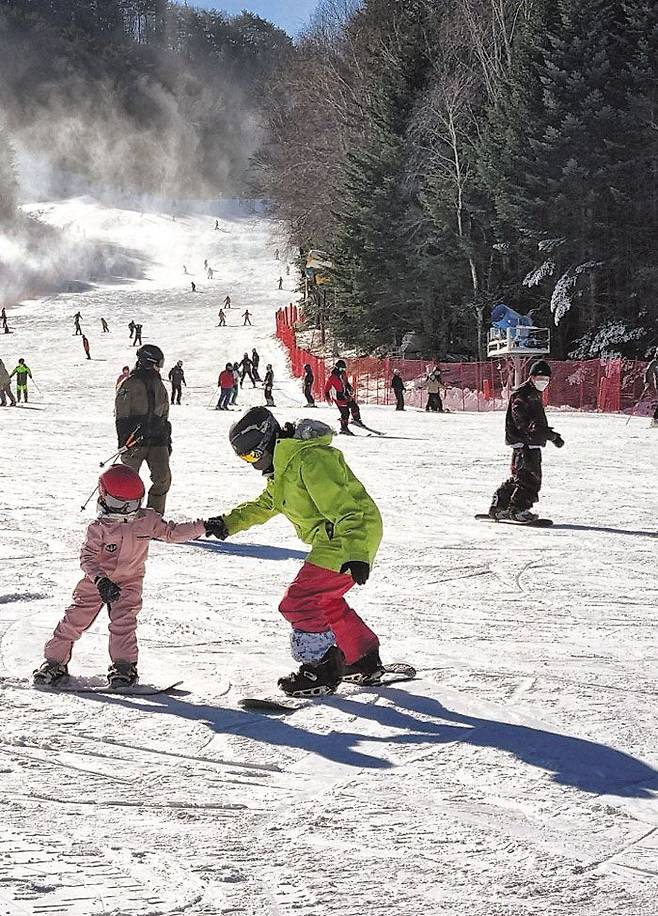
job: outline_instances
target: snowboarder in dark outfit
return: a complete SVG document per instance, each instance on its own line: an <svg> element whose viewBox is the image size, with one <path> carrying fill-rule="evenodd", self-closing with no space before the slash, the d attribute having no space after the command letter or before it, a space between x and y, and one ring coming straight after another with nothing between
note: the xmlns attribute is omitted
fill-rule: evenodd
<svg viewBox="0 0 658 916"><path fill-rule="evenodd" d="M107 321L103 318L101 318L102 332L105 333L109 333L109 327Z"/></svg>
<svg viewBox="0 0 658 916"><path fill-rule="evenodd" d="M303 386L303 392L307 402L306 406L315 407L315 401L312 393L314 381L314 376L310 364L306 364L304 367Z"/></svg>
<svg viewBox="0 0 658 916"><path fill-rule="evenodd" d="M134 339L133 346L142 345L142 324L135 324Z"/></svg>
<svg viewBox="0 0 658 916"><path fill-rule="evenodd" d="M135 331L135 326L136 328L135 322L131 320L128 326L129 327L130 337L131 341L132 341Z"/></svg>
<svg viewBox="0 0 658 916"><path fill-rule="evenodd" d="M191 283L191 290L193 293L196 292L196 285L193 280Z"/></svg>
<svg viewBox="0 0 658 916"><path fill-rule="evenodd" d="M243 322L243 326L249 325L250 327L252 323L250 319L251 313L247 310L246 309L242 316L244 320Z"/></svg>
<svg viewBox="0 0 658 916"><path fill-rule="evenodd" d="M168 374L168 378L172 386L171 399L171 404L181 404L182 386L184 384L187 388L183 368L183 363L179 360L175 366L171 368Z"/></svg>
<svg viewBox="0 0 658 916"><path fill-rule="evenodd" d="M251 381L254 388L256 387L253 371L253 364L247 352L245 353L240 364L239 364L241 368L240 387L242 387L244 382L245 376L248 376Z"/></svg>
<svg viewBox="0 0 658 916"><path fill-rule="evenodd" d="M74 336L82 335L82 331L81 329L80 322L82 317L79 311L74 317L75 327L75 331Z"/></svg>
<svg viewBox="0 0 658 916"><path fill-rule="evenodd" d="M90 346L88 338L84 335L82 335L82 341L87 360L91 360L90 351Z"/></svg>
<svg viewBox="0 0 658 916"><path fill-rule="evenodd" d="M255 347L254 349L253 347L251 357L252 363L252 367L254 379L258 382L262 381L261 380L258 370L258 368L260 361L260 357Z"/></svg>
<svg viewBox="0 0 658 916"><path fill-rule="evenodd" d="M393 376L391 382L391 387L394 392L396 399L396 411L404 411L404 393L406 390L405 386L398 369L393 370Z"/></svg>
<svg viewBox="0 0 658 916"><path fill-rule="evenodd" d="M227 514L207 521L206 531L222 540L282 514L292 522L300 538L312 547L306 561L285 594L278 609L292 627L291 646L294 659L301 665L298 671L279 679L278 687L288 696L316 696L334 693L342 680L363 684L379 683L384 670L379 653L379 638L345 601L345 595L356 584L366 584L383 533L380 511L346 463L341 451L331 446L332 430L325 424L308 418L281 428L269 410L255 406L230 428L229 438L236 455L267 477L267 487L257 499L240 505Z"/></svg>
<svg viewBox="0 0 658 916"><path fill-rule="evenodd" d="M269 407L275 406L272 394L274 378L272 365L268 363L266 370L265 378L263 383L264 387L264 392L266 405Z"/></svg>
<svg viewBox="0 0 658 916"><path fill-rule="evenodd" d="M221 327L226 325L226 317L223 309L220 308L218 315L219 321L217 327Z"/></svg>
<svg viewBox="0 0 658 916"><path fill-rule="evenodd" d="M493 519L508 519L520 522L528 522L536 520L538 516L530 510L538 498L542 480L542 462L541 449L549 440L560 449L564 444L562 437L548 425L542 401L541 393L550 382L551 368L545 360L539 360L531 366L528 380L512 393L506 414L505 429L506 444L512 447L513 451L510 477L495 492L489 512Z"/></svg>

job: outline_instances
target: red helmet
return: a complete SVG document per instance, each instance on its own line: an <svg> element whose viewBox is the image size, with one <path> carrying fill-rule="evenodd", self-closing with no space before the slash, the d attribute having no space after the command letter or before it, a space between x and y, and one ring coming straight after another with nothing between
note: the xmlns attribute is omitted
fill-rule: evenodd
<svg viewBox="0 0 658 916"><path fill-rule="evenodd" d="M99 493L99 502L103 509L110 513L128 514L139 509L145 493L145 488L142 480L137 472L125 465L117 464L112 466L100 476L98 485Z"/></svg>

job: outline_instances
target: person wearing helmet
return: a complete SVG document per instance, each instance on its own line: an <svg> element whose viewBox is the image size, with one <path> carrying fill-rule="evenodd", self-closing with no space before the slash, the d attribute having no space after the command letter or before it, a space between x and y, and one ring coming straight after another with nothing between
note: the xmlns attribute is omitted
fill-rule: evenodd
<svg viewBox="0 0 658 916"><path fill-rule="evenodd" d="M265 399L266 405L269 407L275 406L272 393L274 380L273 369L271 364L267 364L265 377L263 382Z"/></svg>
<svg viewBox="0 0 658 916"><path fill-rule="evenodd" d="M542 480L542 460L541 449L550 441L560 449L564 444L562 437L548 425L542 401L542 393L550 383L551 367L545 360L539 360L531 366L528 379L512 393L508 406L505 423L506 444L512 447L511 475L495 492L488 514L495 519L507 519L519 522L533 522L539 517L530 509L538 499Z"/></svg>
<svg viewBox="0 0 658 916"><path fill-rule="evenodd" d="M187 387L183 368L183 364L181 360L179 360L174 367L171 368L168 374L168 378L172 386L171 399L171 404L181 404L182 386L183 384Z"/></svg>
<svg viewBox="0 0 658 916"><path fill-rule="evenodd" d="M165 522L159 513L151 509L140 509L146 489L138 473L125 465L115 464L99 477L98 517L88 526L80 563L84 576L73 591L73 599L44 648L45 662L32 674L36 686L52 686L66 679L74 642L89 628L105 603L109 614L109 653L111 661L108 674L108 685L113 688L129 686L137 682L138 645L136 635L137 615L142 605L142 587L150 539L178 543L198 538L208 532L202 520L184 523Z"/></svg>
<svg viewBox="0 0 658 916"><path fill-rule="evenodd" d="M314 377L312 369L310 364L306 364L304 367L303 386L303 392L306 399L306 407L314 407L316 406L312 391L313 391Z"/></svg>
<svg viewBox="0 0 658 916"><path fill-rule="evenodd" d="M219 400L216 406L216 410L228 410L233 393L235 380L233 368L233 363L226 363L225 369L220 372L218 379L218 386L220 390L220 395Z"/></svg>
<svg viewBox="0 0 658 916"><path fill-rule="evenodd" d="M326 401L330 403L334 402L339 409L340 417L340 433L346 435L353 435L349 428L350 413L354 424L362 425L360 410L353 396L353 388L348 379L346 363L343 359L339 359L336 363L326 382L324 393Z"/></svg>
<svg viewBox="0 0 658 916"><path fill-rule="evenodd" d="M17 365L10 375L10 379L16 374L17 390L17 402L21 403L21 395L26 403L28 403L28 377L32 379L32 374L30 369L25 362L25 358L20 358Z"/></svg>
<svg viewBox="0 0 658 916"><path fill-rule="evenodd" d="M152 344L145 344L137 352L137 362L135 368L117 390L115 400L116 425L119 449L123 447L132 435L137 439L136 444L122 455L121 461L139 473L142 464L145 460L150 470L152 485L149 491L147 506L163 514L171 481L169 458L171 451L171 426L168 419L169 407L169 397L159 373L164 363L164 354L160 348Z"/></svg>
<svg viewBox="0 0 658 916"><path fill-rule="evenodd" d="M308 418L281 428L272 413L266 407L254 407L230 428L229 441L238 456L268 477L267 487L257 499L238 506L226 515L208 519L207 533L223 539L283 513L292 523L300 539L312 547L301 570L287 590L278 608L292 627L291 642L293 658L302 664L298 671L278 680L279 688L289 696L311 696L333 693L343 679L363 684L379 682L383 671L377 636L345 601L344 595L356 584L366 583L382 537L382 518L376 505L347 464L341 451L331 446L332 432L328 425Z"/></svg>
<svg viewBox="0 0 658 916"><path fill-rule="evenodd" d="M404 411L405 408L404 403L404 395L406 388L399 369L394 369L391 383L391 387L394 393L396 400L396 411Z"/></svg>

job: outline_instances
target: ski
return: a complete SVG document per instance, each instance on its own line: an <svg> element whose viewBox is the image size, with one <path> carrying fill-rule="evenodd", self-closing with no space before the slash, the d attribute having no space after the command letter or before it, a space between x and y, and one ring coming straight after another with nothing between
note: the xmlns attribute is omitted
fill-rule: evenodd
<svg viewBox="0 0 658 916"><path fill-rule="evenodd" d="M360 421L356 421L352 420L351 424L368 431L369 432L378 436L384 436L388 435L385 432L377 430L368 426Z"/></svg>
<svg viewBox="0 0 658 916"><path fill-rule="evenodd" d="M239 707L247 711L260 712L265 714L280 715L287 715L314 704L331 698L337 694L328 694L323 696L307 697L291 697L285 700L273 699L266 697L245 697L238 701ZM343 681L343 684L365 690L375 690L402 682L407 682L415 679L417 675L416 669L405 663L392 663L384 667L384 674L381 680L372 684L361 684L357 682Z"/></svg>
<svg viewBox="0 0 658 916"><path fill-rule="evenodd" d="M539 527L541 528L550 527L554 524L552 519L544 518L540 518L529 521L518 521L511 519L500 519L492 518L487 512L474 515L476 520L491 522L497 524L505 524L528 527Z"/></svg>

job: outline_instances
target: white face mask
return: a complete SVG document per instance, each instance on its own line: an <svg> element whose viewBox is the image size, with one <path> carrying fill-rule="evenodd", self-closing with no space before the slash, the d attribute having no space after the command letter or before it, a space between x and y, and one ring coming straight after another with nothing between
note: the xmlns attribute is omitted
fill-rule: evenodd
<svg viewBox="0 0 658 916"><path fill-rule="evenodd" d="M545 377L534 376L533 379L533 383L539 391L544 391L549 384L551 378Z"/></svg>

